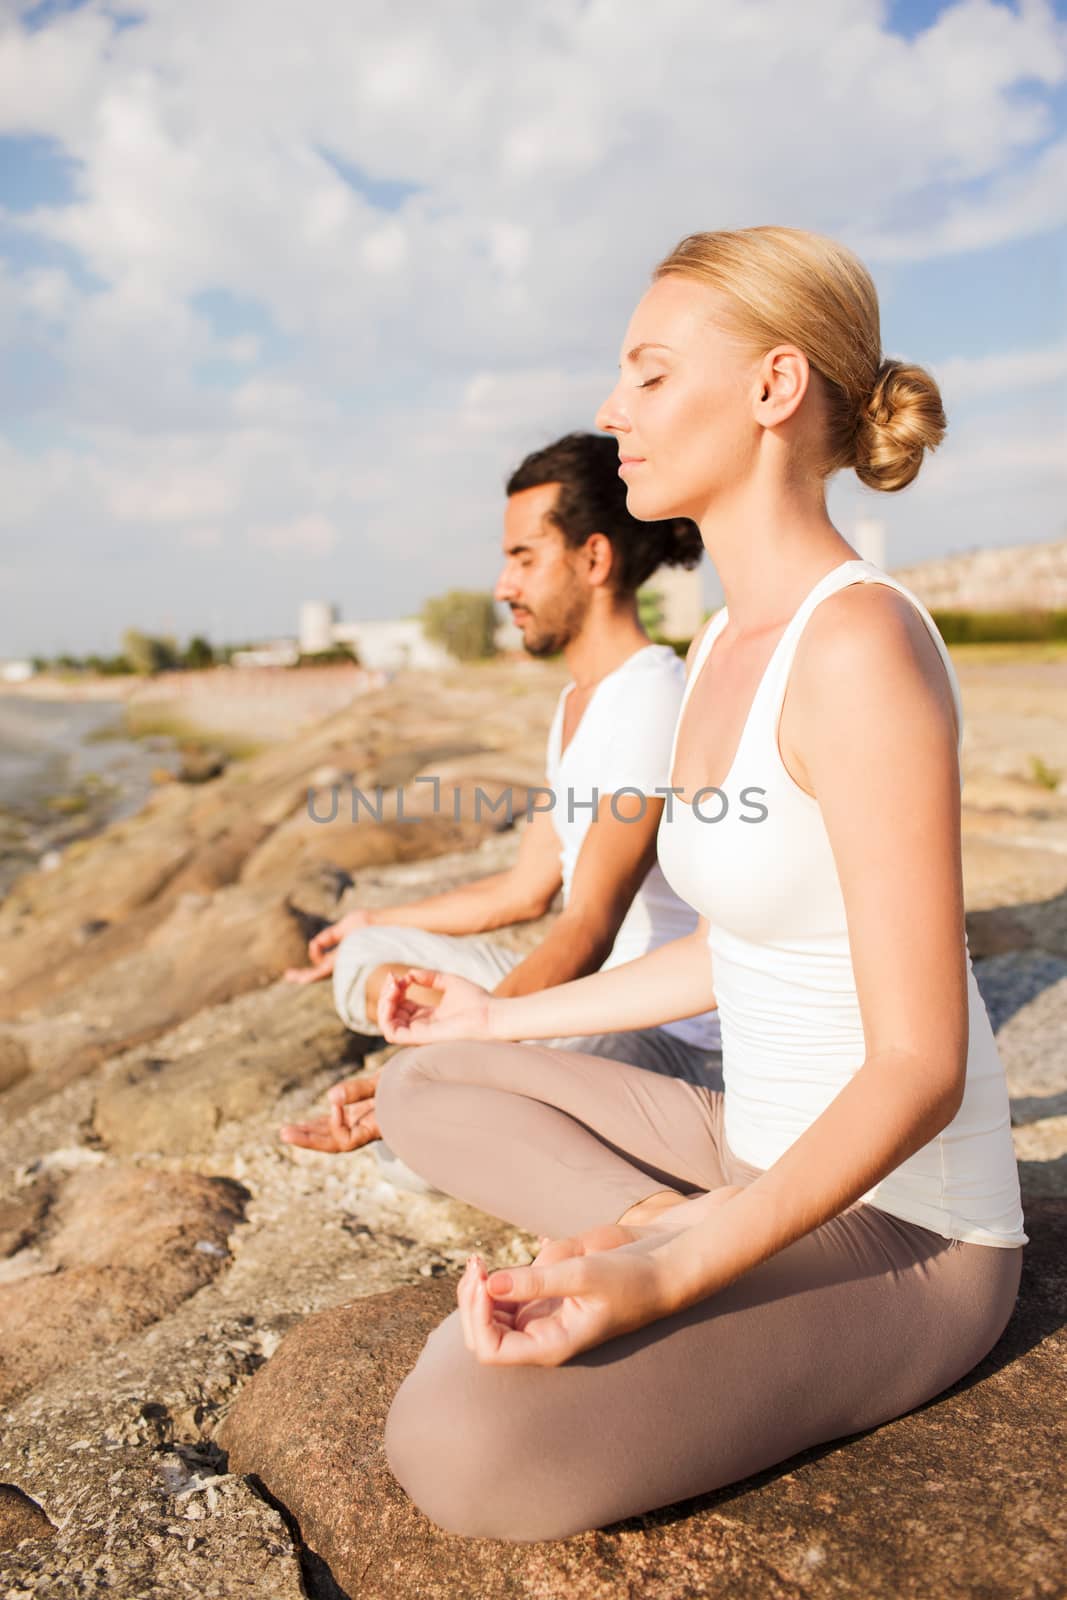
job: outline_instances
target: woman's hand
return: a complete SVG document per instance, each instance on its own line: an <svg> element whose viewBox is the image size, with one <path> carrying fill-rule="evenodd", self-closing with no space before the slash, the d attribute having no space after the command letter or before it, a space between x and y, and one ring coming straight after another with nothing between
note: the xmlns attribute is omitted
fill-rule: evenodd
<svg viewBox="0 0 1067 1600"><path fill-rule="evenodd" d="M466 1347L484 1364L557 1366L587 1349L660 1318L670 1310L665 1275L653 1252L657 1241L643 1236L646 1230L621 1230L640 1235L636 1240L618 1238L617 1247L607 1241L607 1232L618 1234L620 1225L608 1225L604 1243L554 1261L546 1260L554 1244L563 1247L576 1241L552 1241L530 1266L489 1273L480 1257L471 1257L456 1291Z"/></svg>
<svg viewBox="0 0 1067 1600"><path fill-rule="evenodd" d="M458 1039L487 1039L491 1037L488 1026L490 992L480 986L455 974L437 972L426 969L410 969L403 977L387 976L382 988L378 1004L378 1025L388 1042L412 1045ZM439 991L441 998L435 1006L422 1003L408 995L411 986Z"/></svg>

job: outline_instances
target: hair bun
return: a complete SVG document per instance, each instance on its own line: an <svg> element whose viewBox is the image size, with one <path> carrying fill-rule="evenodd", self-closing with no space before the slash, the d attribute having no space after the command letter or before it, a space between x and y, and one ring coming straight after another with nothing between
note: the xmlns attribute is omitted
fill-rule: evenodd
<svg viewBox="0 0 1067 1600"><path fill-rule="evenodd" d="M854 467L858 478L870 488L890 492L905 488L917 476L925 451L936 449L943 439L947 424L937 383L923 368L886 358L880 364L871 396L859 419Z"/></svg>

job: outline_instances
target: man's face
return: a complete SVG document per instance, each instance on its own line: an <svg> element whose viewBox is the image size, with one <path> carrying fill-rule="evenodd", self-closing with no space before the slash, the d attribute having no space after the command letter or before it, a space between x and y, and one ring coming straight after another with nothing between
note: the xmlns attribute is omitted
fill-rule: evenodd
<svg viewBox="0 0 1067 1600"><path fill-rule="evenodd" d="M559 653L578 632L589 608L592 591L580 578L579 552L566 546L561 532L546 517L556 505L560 484L552 483L514 493L506 503L503 542L504 565L493 597L509 606L515 623L522 633L525 650L536 657Z"/></svg>

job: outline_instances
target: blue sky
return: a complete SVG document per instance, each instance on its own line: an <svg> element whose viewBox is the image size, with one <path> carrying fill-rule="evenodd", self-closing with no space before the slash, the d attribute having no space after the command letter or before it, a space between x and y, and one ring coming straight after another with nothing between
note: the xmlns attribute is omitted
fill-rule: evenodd
<svg viewBox="0 0 1067 1600"><path fill-rule="evenodd" d="M503 481L521 455L568 428L588 426L612 380L620 337L652 265L681 234L772 220L836 235L861 252L880 287L885 352L927 364L942 383L951 426L946 444L904 495L874 496L845 473L831 487L831 508L845 534L861 515L886 523L890 568L955 550L1067 537L1067 10L1041 0L923 4L915 0L660 0L548 0L534 8L502 8L487 0L399 9L375 0L308 0L298 8L202 0L0 2L0 655L115 648L125 625L237 640L293 631L301 599L328 598L350 619L406 614L447 586L487 586L495 576Z"/></svg>

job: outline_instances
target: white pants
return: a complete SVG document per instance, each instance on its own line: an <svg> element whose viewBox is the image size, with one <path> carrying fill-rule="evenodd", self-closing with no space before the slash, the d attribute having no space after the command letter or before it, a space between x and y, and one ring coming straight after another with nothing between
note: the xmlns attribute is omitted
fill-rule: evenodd
<svg viewBox="0 0 1067 1600"><path fill-rule="evenodd" d="M409 927L373 926L355 930L338 945L333 975L333 991L338 1016L355 1032L377 1037L377 1024L369 1020L366 1007L366 985L372 970L386 963L400 963L459 975L491 991L523 958L522 953L503 947L487 934L449 936ZM535 1041L601 1056L712 1088L722 1089L721 1050L700 1048L685 1042L661 1026L647 1029Z"/></svg>

